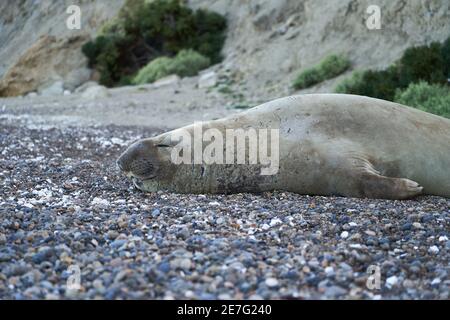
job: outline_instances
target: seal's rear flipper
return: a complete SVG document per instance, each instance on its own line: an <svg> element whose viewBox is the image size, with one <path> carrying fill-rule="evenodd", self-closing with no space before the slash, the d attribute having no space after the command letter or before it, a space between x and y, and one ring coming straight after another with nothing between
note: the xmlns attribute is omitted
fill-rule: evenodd
<svg viewBox="0 0 450 320"><path fill-rule="evenodd" d="M384 176L374 168L373 164L369 161L365 155L353 153L347 153L341 162L345 177L342 181L348 181L348 183L338 183L339 194L350 197L360 197L386 199L407 199L412 198L421 194L423 189L417 182L404 178L388 177Z"/></svg>
<svg viewBox="0 0 450 320"><path fill-rule="evenodd" d="M423 189L417 182L403 178L391 178L376 174L368 173L359 176L360 181L356 181L362 196L370 198L395 199L399 200L412 198L421 194Z"/></svg>

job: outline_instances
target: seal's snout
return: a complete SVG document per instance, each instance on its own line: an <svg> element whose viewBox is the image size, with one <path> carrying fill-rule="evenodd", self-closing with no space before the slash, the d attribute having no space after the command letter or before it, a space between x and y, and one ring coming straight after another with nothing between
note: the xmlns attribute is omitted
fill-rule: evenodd
<svg viewBox="0 0 450 320"><path fill-rule="evenodd" d="M125 171L123 163L123 159L122 161L120 156L119 159L116 160L116 164L119 170L123 172L124 171Z"/></svg>
<svg viewBox="0 0 450 320"><path fill-rule="evenodd" d="M129 166L127 165L129 156L128 154L128 150L125 151L125 152L121 154L121 155L116 161L117 167L118 167L120 171L125 172L129 171Z"/></svg>
<svg viewBox="0 0 450 320"><path fill-rule="evenodd" d="M119 169L123 172L136 178L141 179L149 179L154 177L156 169L156 165L155 163L151 145L143 140L144 141L139 141L133 144L118 158L116 162Z"/></svg>

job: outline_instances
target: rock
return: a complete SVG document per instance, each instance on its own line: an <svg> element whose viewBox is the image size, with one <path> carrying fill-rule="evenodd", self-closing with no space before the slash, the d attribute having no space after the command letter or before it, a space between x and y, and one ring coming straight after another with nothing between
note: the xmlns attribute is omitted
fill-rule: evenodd
<svg viewBox="0 0 450 320"><path fill-rule="evenodd" d="M115 240L109 245L112 247L116 249L117 249L121 247L125 244L126 244L127 241L122 239L118 239L120 240Z"/></svg>
<svg viewBox="0 0 450 320"><path fill-rule="evenodd" d="M62 95L64 91L63 81L56 81L50 85L38 90L40 92L41 96L53 96Z"/></svg>
<svg viewBox="0 0 450 320"><path fill-rule="evenodd" d="M157 88L159 88L167 86L173 86L178 85L178 84L180 81L180 77L177 75L169 75L169 76L162 78L156 81L152 84L152 87Z"/></svg>
<svg viewBox="0 0 450 320"><path fill-rule="evenodd" d="M91 205L100 207L105 208L109 206L109 204L110 204L108 200L96 197L92 200Z"/></svg>
<svg viewBox="0 0 450 320"><path fill-rule="evenodd" d="M422 223L415 222L412 224L415 229L422 229L423 228L421 224Z"/></svg>
<svg viewBox="0 0 450 320"><path fill-rule="evenodd" d="M93 81L88 81L77 87L74 91L74 93L82 93L88 89L88 88L96 86L100 86L99 85L97 82Z"/></svg>
<svg viewBox="0 0 450 320"><path fill-rule="evenodd" d="M335 275L335 272L333 267L329 266L330 267L326 267L324 271L325 271L325 274L329 277L331 277Z"/></svg>
<svg viewBox="0 0 450 320"><path fill-rule="evenodd" d="M158 209L154 209L151 214L153 218L154 217L155 218L159 216L160 214L160 210Z"/></svg>
<svg viewBox="0 0 450 320"><path fill-rule="evenodd" d="M192 267L192 263L190 259L186 258L174 258L170 263L170 267L173 269L181 269L186 271L190 269Z"/></svg>
<svg viewBox="0 0 450 320"><path fill-rule="evenodd" d="M218 217L220 218L217 218L215 222L217 223L215 224L219 224L219 225L224 223L225 221L226 220L222 217Z"/></svg>
<svg viewBox="0 0 450 320"><path fill-rule="evenodd" d="M348 238L349 234L349 232L345 231L343 231L340 236L343 240L344 239Z"/></svg>
<svg viewBox="0 0 450 320"><path fill-rule="evenodd" d="M412 223L407 223L403 224L401 228L403 231L407 231L412 229L413 226Z"/></svg>
<svg viewBox="0 0 450 320"><path fill-rule="evenodd" d="M81 67L83 68L78 68L71 71L64 77L64 87L69 90L72 91L74 90L81 85L89 81L92 72L89 68L85 67Z"/></svg>
<svg viewBox="0 0 450 320"><path fill-rule="evenodd" d="M436 278L432 280L431 285L437 285L441 283L441 279L440 278Z"/></svg>
<svg viewBox="0 0 450 320"><path fill-rule="evenodd" d="M171 268L170 263L166 262L164 262L158 265L158 270L159 270L164 273L166 273L170 272Z"/></svg>
<svg viewBox="0 0 450 320"><path fill-rule="evenodd" d="M438 247L434 245L435 246L431 246L428 250L429 253L434 254L438 254L440 250L439 249Z"/></svg>
<svg viewBox="0 0 450 320"><path fill-rule="evenodd" d="M7 239L5 235L1 233L0 234L0 245L4 245L6 243Z"/></svg>
<svg viewBox="0 0 450 320"><path fill-rule="evenodd" d="M265 280L265 284L269 287L277 287L279 284L278 280L275 278L268 278Z"/></svg>
<svg viewBox="0 0 450 320"><path fill-rule="evenodd" d="M92 86L87 88L81 95L84 99L96 99L105 98L109 96L110 96L108 89L106 87L99 85L95 86Z"/></svg>
<svg viewBox="0 0 450 320"><path fill-rule="evenodd" d="M347 289L346 291L344 288L337 286L329 286L331 287L327 287L325 291L325 295L329 297L336 297L344 295L347 293Z"/></svg>
<svg viewBox="0 0 450 320"><path fill-rule="evenodd" d="M201 75L198 81L198 86L200 89L204 88L208 88L216 86L217 82L217 75L215 71L211 71Z"/></svg>
<svg viewBox="0 0 450 320"><path fill-rule="evenodd" d="M49 293L45 295L45 300L59 300L60 298L60 296L55 294Z"/></svg>
<svg viewBox="0 0 450 320"><path fill-rule="evenodd" d="M47 260L54 254L54 250L52 248L46 247L41 247L39 251L33 255L32 260L34 263L39 264Z"/></svg>
<svg viewBox="0 0 450 320"><path fill-rule="evenodd" d="M41 90L46 95L62 94L64 81L65 76L80 68L84 68L87 62L86 58L80 50L81 46L88 41L89 37L86 35L69 36L65 38L59 38L47 35L40 38L24 52L8 70L0 82L0 96L19 96L38 89L48 84L54 82L51 86ZM61 79L62 82L54 84L55 79Z"/></svg>
<svg viewBox="0 0 450 320"><path fill-rule="evenodd" d="M37 96L38 96L37 92L31 92L27 94L26 93L26 97L33 98Z"/></svg>
<svg viewBox="0 0 450 320"><path fill-rule="evenodd" d="M277 218L273 218L270 222L270 226L272 227L276 226L283 223L282 222L281 220Z"/></svg>
<svg viewBox="0 0 450 320"><path fill-rule="evenodd" d="M119 233L118 232L114 230L110 230L109 232L108 230L107 237L108 239L112 240L116 239L119 235Z"/></svg>
<svg viewBox="0 0 450 320"><path fill-rule="evenodd" d="M386 286L389 290L390 289L395 286L396 286L398 282L398 278L396 276L392 276L386 279Z"/></svg>

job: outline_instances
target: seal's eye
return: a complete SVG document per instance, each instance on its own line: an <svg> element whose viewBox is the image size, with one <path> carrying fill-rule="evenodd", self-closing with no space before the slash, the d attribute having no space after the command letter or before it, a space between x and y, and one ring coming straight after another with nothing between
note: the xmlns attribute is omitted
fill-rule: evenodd
<svg viewBox="0 0 450 320"><path fill-rule="evenodd" d="M152 162L148 159L135 159L137 160L133 160L130 166L131 170L132 173L138 177L145 178L147 178L153 175L154 171L154 166Z"/></svg>
<svg viewBox="0 0 450 320"><path fill-rule="evenodd" d="M172 147L170 145L164 144L159 144L157 145L156 146L156 147L167 148Z"/></svg>

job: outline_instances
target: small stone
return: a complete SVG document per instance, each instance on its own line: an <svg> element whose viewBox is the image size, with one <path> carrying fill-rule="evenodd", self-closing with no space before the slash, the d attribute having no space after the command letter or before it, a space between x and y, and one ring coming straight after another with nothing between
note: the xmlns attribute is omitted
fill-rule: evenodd
<svg viewBox="0 0 450 320"><path fill-rule="evenodd" d="M412 223L406 223L404 224L403 224L401 228L403 231L407 231L412 229Z"/></svg>
<svg viewBox="0 0 450 320"><path fill-rule="evenodd" d="M219 225L224 223L225 221L226 220L222 217L220 217L216 219L216 224L220 224Z"/></svg>
<svg viewBox="0 0 450 320"><path fill-rule="evenodd" d="M158 270L159 270L164 273L166 273L170 272L171 268L170 263L166 262L162 262L162 263L158 265Z"/></svg>
<svg viewBox="0 0 450 320"><path fill-rule="evenodd" d="M281 219L275 218L271 220L270 225L272 227L277 225L282 224L282 221L280 220Z"/></svg>
<svg viewBox="0 0 450 320"><path fill-rule="evenodd" d="M151 214L153 218L154 217L155 218L159 216L160 214L160 210L158 209L154 209Z"/></svg>
<svg viewBox="0 0 450 320"><path fill-rule="evenodd" d="M434 245L435 246L431 246L428 250L429 253L434 254L438 254L440 250L439 249L438 247Z"/></svg>
<svg viewBox="0 0 450 320"><path fill-rule="evenodd" d="M111 231L108 231L107 235L108 239L112 240L116 239L119 235L119 233L118 232L114 230L109 230Z"/></svg>
<svg viewBox="0 0 450 320"><path fill-rule="evenodd" d="M177 232L176 235L179 238L183 239L183 240L187 239L190 235L190 233L188 229L187 228L183 228Z"/></svg>
<svg viewBox="0 0 450 320"><path fill-rule="evenodd" d="M432 280L431 285L437 285L441 283L441 279L440 278L436 278Z"/></svg>
<svg viewBox="0 0 450 320"><path fill-rule="evenodd" d="M438 240L439 242L443 242L448 241L448 237L446 236L440 236Z"/></svg>
<svg viewBox="0 0 450 320"><path fill-rule="evenodd" d="M415 229L421 229L422 227L421 223L415 222L412 224Z"/></svg>
<svg viewBox="0 0 450 320"><path fill-rule="evenodd" d="M0 233L0 245L1 245L5 244L7 240L6 236L2 233Z"/></svg>
<svg viewBox="0 0 450 320"><path fill-rule="evenodd" d="M390 289L395 286L396 286L398 282L398 278L396 276L392 276L386 279L386 286L389 290Z"/></svg>
<svg viewBox="0 0 450 320"><path fill-rule="evenodd" d="M186 258L187 259L182 259L180 263L180 268L184 269L182 270L187 270L191 269L192 265L192 264L191 260Z"/></svg>
<svg viewBox="0 0 450 320"><path fill-rule="evenodd" d="M119 240L121 239L113 241L110 245L112 245L110 246L116 249L121 247L128 241L124 240Z"/></svg>
<svg viewBox="0 0 450 320"><path fill-rule="evenodd" d="M227 293L221 293L223 294L219 294L218 299L221 300L230 300L233 298Z"/></svg>
<svg viewBox="0 0 450 320"><path fill-rule="evenodd" d="M181 269L187 271L192 268L192 263L190 259L186 258L174 258L170 263L170 267L173 269Z"/></svg>
<svg viewBox="0 0 450 320"><path fill-rule="evenodd" d="M101 198L96 197L92 200L91 205L96 206L103 208L105 208L109 206L109 201L105 199L101 199Z"/></svg>
<svg viewBox="0 0 450 320"><path fill-rule="evenodd" d="M269 287L274 287L278 286L279 283L277 279L275 278L268 278L265 280L265 284Z"/></svg>
<svg viewBox="0 0 450 320"><path fill-rule="evenodd" d="M370 230L366 230L365 233L366 235L374 237L375 235L376 237L376 233L374 231Z"/></svg>
<svg viewBox="0 0 450 320"><path fill-rule="evenodd" d="M342 239L345 239L349 237L349 232L345 231L343 231L340 236Z"/></svg>
<svg viewBox="0 0 450 320"><path fill-rule="evenodd" d="M348 291L338 286L329 286L331 287L327 287L325 291L325 295L329 297L335 297L345 295L347 292Z"/></svg>
<svg viewBox="0 0 450 320"><path fill-rule="evenodd" d="M335 275L335 272L333 267L329 266L330 267L326 267L324 271L325 271L325 274L329 277L331 277Z"/></svg>

